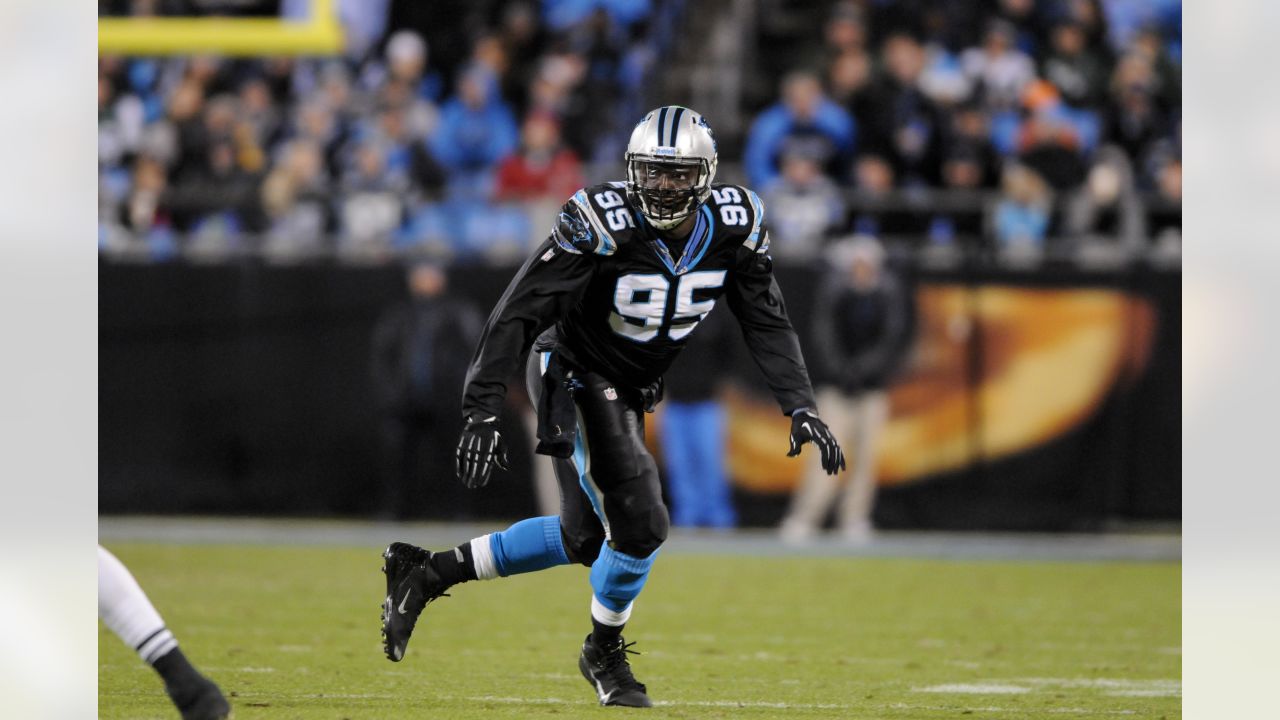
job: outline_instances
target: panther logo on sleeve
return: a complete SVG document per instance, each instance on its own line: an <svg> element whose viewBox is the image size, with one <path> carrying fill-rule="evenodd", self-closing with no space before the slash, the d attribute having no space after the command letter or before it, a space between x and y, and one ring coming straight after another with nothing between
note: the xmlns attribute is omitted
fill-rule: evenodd
<svg viewBox="0 0 1280 720"><path fill-rule="evenodd" d="M555 243L568 252L576 254L589 254L593 252L596 246L596 238L589 224L575 211L566 212L561 211L552 233Z"/></svg>

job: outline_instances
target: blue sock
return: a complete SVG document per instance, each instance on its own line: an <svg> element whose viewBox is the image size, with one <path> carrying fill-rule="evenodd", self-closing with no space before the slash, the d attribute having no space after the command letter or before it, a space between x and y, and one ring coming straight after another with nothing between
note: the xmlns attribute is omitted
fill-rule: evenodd
<svg viewBox="0 0 1280 720"><path fill-rule="evenodd" d="M592 618L598 624L619 628L629 619L632 603L642 590L658 550L645 558L638 558L613 550L606 542L599 556L591 567L590 578L593 589Z"/></svg>
<svg viewBox="0 0 1280 720"><path fill-rule="evenodd" d="M477 579L483 579L532 572L570 563L562 543L559 517L554 515L523 520L500 532L483 536L472 541L471 546Z"/></svg>

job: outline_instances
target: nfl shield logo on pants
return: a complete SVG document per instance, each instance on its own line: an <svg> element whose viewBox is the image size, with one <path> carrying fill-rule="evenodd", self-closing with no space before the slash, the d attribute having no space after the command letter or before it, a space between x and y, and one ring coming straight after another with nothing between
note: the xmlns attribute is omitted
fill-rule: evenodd
<svg viewBox="0 0 1280 720"><path fill-rule="evenodd" d="M616 390L612 387L606 387L604 390L604 395L607 400L617 400L617 395Z"/></svg>

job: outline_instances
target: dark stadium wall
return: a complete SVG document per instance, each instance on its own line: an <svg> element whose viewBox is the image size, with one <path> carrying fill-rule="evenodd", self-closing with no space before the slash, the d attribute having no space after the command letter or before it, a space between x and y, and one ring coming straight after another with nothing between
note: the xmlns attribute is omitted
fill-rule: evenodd
<svg viewBox="0 0 1280 720"><path fill-rule="evenodd" d="M892 393L893 419L885 438L877 521L887 527L1085 530L1110 519L1177 519L1180 515L1180 274L1139 271L1119 275L1058 269L1025 274L1003 272L923 273L913 278L917 308L914 353ZM397 268L322 264L276 267L258 264L142 266L100 263L99 412L99 508L102 513L188 513L375 516L385 475L370 368L370 341L379 314L405 297L404 273ZM743 522L764 525L778 521L800 465L783 457L787 426L738 341L730 403L730 469ZM441 421L411 499L415 516L431 518L512 518L535 513L526 434L520 426L522 393L515 391L505 419L514 468L480 492L466 491L452 476L450 446L458 428ZM487 310L499 297L512 269L465 267L450 270L452 291ZM791 315L803 332L816 281L812 270L789 268L778 271ZM1030 391L1083 364L1099 375L1079 381L1082 395ZM455 408L460 390L439 402Z"/></svg>

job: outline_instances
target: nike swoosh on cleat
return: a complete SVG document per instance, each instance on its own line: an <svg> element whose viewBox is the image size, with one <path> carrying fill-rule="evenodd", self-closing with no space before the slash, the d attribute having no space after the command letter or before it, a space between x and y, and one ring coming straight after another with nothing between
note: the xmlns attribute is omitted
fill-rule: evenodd
<svg viewBox="0 0 1280 720"><path fill-rule="evenodd" d="M606 706L609 701L616 690L612 690L607 693L604 690L602 684L599 680L595 680L596 685L601 704Z"/></svg>
<svg viewBox="0 0 1280 720"><path fill-rule="evenodd" d="M407 612L405 605L411 594L412 588L407 590L405 595L398 607L399 613L403 615Z"/></svg>

